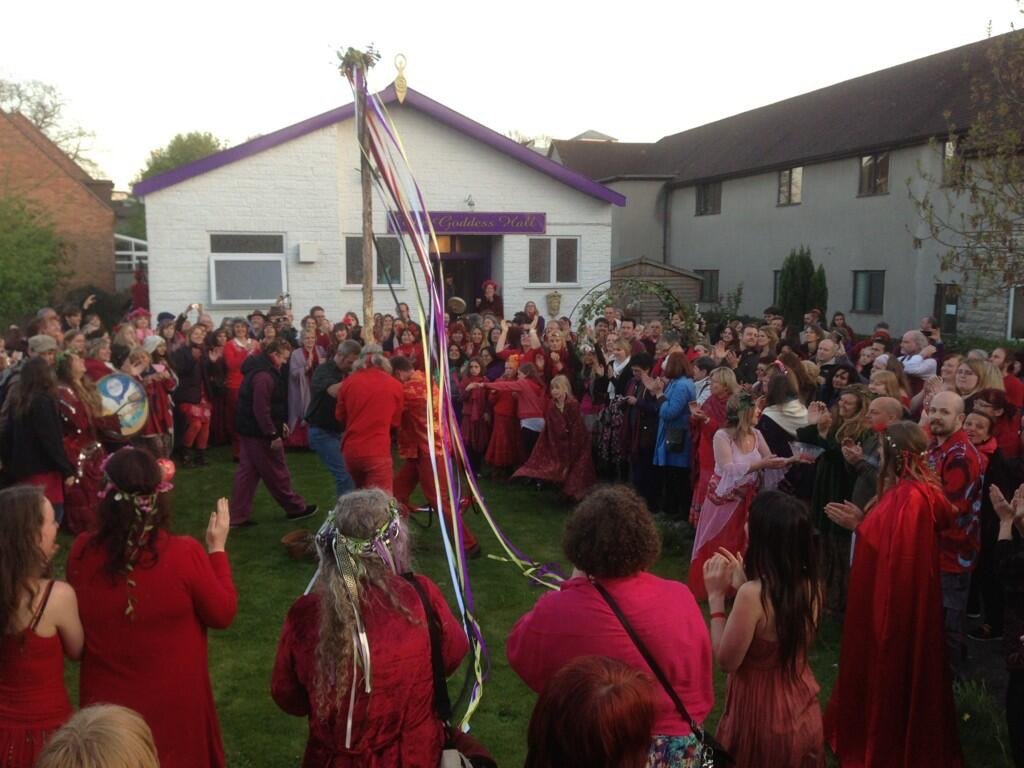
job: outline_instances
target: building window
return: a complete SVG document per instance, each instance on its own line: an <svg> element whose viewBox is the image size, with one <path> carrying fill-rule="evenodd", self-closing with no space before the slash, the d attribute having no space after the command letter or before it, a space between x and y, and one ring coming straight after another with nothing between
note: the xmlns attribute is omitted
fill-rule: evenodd
<svg viewBox="0 0 1024 768"><path fill-rule="evenodd" d="M284 253L284 234L240 233L218 233L210 235L210 269L211 303L215 305L238 305L271 304L287 291L287 279Z"/></svg>
<svg viewBox="0 0 1024 768"><path fill-rule="evenodd" d="M579 280L579 238L570 237L566 238L529 238L529 249L528 281L532 284L577 284Z"/></svg>
<svg viewBox="0 0 1024 768"><path fill-rule="evenodd" d="M942 182L943 186L951 186L965 181L966 167L960 147L960 137L951 137L943 142L943 167Z"/></svg>
<svg viewBox="0 0 1024 768"><path fill-rule="evenodd" d="M796 167L779 171L778 182L777 205L781 206L801 204L802 198L802 167Z"/></svg>
<svg viewBox="0 0 1024 768"><path fill-rule="evenodd" d="M393 285L398 286L402 284L401 261L401 246L397 237L383 236L375 236L375 285L382 286ZM345 284L351 286L362 285L364 280L362 258L362 236L347 236L345 240Z"/></svg>
<svg viewBox="0 0 1024 768"><path fill-rule="evenodd" d="M859 195L864 196L888 194L889 160L889 152L882 152L860 157L860 164Z"/></svg>
<svg viewBox="0 0 1024 768"><path fill-rule="evenodd" d="M860 313L873 314L882 314L884 301L884 286L885 270L873 270L869 271L853 271L853 298L851 311Z"/></svg>
<svg viewBox="0 0 1024 768"><path fill-rule="evenodd" d="M700 292L699 301L703 303L715 303L719 301L719 270L694 270L694 272L702 278L701 290Z"/></svg>
<svg viewBox="0 0 1024 768"><path fill-rule="evenodd" d="M781 270L773 270L773 279L772 302L773 305L778 305L779 289Z"/></svg>
<svg viewBox="0 0 1024 768"><path fill-rule="evenodd" d="M1008 338L1013 339L1019 339L1024 338L1024 286L1020 285L1016 285L1011 287L1010 294L1010 298L1009 319L1007 333Z"/></svg>
<svg viewBox="0 0 1024 768"><path fill-rule="evenodd" d="M722 182L713 182L696 186L696 216L721 214L721 198Z"/></svg>

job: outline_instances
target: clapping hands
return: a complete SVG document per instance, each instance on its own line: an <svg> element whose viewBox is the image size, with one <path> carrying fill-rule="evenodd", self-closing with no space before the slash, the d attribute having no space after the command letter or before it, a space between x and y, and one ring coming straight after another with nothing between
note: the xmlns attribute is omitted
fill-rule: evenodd
<svg viewBox="0 0 1024 768"><path fill-rule="evenodd" d="M836 524L845 529L853 531L860 523L864 517L864 512L856 505L849 501L831 502L827 504L824 509L826 515Z"/></svg>
<svg viewBox="0 0 1024 768"><path fill-rule="evenodd" d="M1024 527L1024 484L1018 487L1011 500L1007 500L999 488L994 483L990 489L990 497L995 511L1001 523L1014 522L1020 528Z"/></svg>
<svg viewBox="0 0 1024 768"><path fill-rule="evenodd" d="M738 552L734 554L723 548L719 548L718 552L705 562L703 568L703 575L705 587L709 597L723 597L730 587L734 590L738 590L746 581L742 555Z"/></svg>

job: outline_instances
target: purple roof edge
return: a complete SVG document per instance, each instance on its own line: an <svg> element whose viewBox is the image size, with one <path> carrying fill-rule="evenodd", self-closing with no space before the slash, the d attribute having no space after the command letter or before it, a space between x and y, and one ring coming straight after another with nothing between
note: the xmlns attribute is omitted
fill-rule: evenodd
<svg viewBox="0 0 1024 768"><path fill-rule="evenodd" d="M572 170L478 123L414 90L409 88L405 102L442 123L585 194L618 206L624 206L627 200L623 195ZM354 104L351 103L216 153L137 183L133 187L133 194L139 198L253 155L354 116ZM378 94L385 105L397 101L393 85Z"/></svg>

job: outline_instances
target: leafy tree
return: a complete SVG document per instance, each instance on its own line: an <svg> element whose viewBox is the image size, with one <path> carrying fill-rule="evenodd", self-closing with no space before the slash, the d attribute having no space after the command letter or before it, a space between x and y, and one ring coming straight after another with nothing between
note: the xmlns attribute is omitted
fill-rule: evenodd
<svg viewBox="0 0 1024 768"><path fill-rule="evenodd" d="M86 155L88 143L94 138L94 134L80 126L69 124L64 115L66 104L65 98L54 86L37 80L17 82L0 79L0 110L20 113L39 129L75 162L92 175L98 173L97 167Z"/></svg>
<svg viewBox="0 0 1024 768"><path fill-rule="evenodd" d="M809 291L809 308L815 308L820 309L824 314L827 310L828 300L828 295L827 278L823 264L819 264L816 269L811 280Z"/></svg>
<svg viewBox="0 0 1024 768"><path fill-rule="evenodd" d="M792 250L783 263L779 279L778 298L778 305L789 328L798 328L802 326L803 314L812 307L812 283L815 271L809 248L801 246Z"/></svg>
<svg viewBox="0 0 1024 768"><path fill-rule="evenodd" d="M139 173L139 179L146 179L208 156L224 148L225 142L208 132L193 131L185 134L176 134L165 147L151 151L145 167Z"/></svg>
<svg viewBox="0 0 1024 768"><path fill-rule="evenodd" d="M950 139L945 144L943 175L941 179L923 172L925 192L915 194L913 181L910 188L933 241L941 247L940 268L970 278L975 297L1005 293L1006 286L1024 282L1024 155L1020 154L1024 141L1024 31L1016 31L990 40L985 62L971 73L969 123L958 126L947 112Z"/></svg>
<svg viewBox="0 0 1024 768"><path fill-rule="evenodd" d="M63 245L52 224L37 210L20 197L11 195L0 197L0 319L3 323L18 322L24 317L35 312L38 307L46 305L56 293L66 275L61 266L64 253Z"/></svg>

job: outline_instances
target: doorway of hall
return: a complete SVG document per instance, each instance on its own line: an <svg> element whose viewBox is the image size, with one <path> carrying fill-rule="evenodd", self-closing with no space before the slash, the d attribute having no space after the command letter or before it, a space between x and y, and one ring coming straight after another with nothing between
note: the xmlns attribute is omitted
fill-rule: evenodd
<svg viewBox="0 0 1024 768"><path fill-rule="evenodd" d="M431 258L438 284L443 286L443 305L448 309L451 298L459 298L465 302L466 312L473 312L475 307L475 299L482 295L482 284L486 279L491 278L493 237L473 235L438 235L437 251L432 248ZM443 270L443 284L438 273Z"/></svg>

